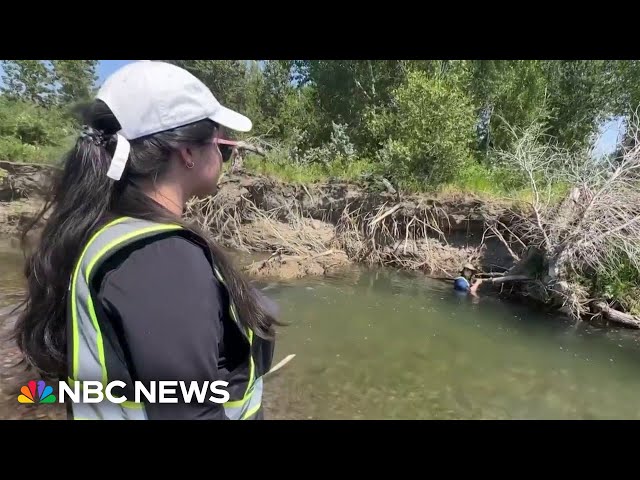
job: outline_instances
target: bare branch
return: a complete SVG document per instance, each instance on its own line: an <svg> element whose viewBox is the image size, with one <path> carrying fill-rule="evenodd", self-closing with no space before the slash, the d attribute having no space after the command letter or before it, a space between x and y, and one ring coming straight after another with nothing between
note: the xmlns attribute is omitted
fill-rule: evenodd
<svg viewBox="0 0 640 480"><path fill-rule="evenodd" d="M492 225L489 226L489 227L503 244L504 244L507 249L509 253L516 262L520 262L520 257L512 250L509 244L504 238L497 228L496 228Z"/></svg>
<svg viewBox="0 0 640 480"><path fill-rule="evenodd" d="M549 267L544 286L553 298L560 298L567 310L578 318L588 307L589 292L577 279L576 275L591 277L603 274L615 274L623 264L640 271L640 173L640 130L637 119L629 127L631 136L638 140L625 150L619 158L595 158L587 152L571 153L551 145L543 137L541 127L534 124L520 132L512 131L516 138L510 151L496 153L499 159L520 171L530 185L532 197L528 213L513 212L507 227L493 219L490 228L499 240L508 246L512 257L515 252L511 245L540 248ZM560 202L555 202L551 193L556 185L570 186L568 192ZM508 241L499 230L510 233Z"/></svg>

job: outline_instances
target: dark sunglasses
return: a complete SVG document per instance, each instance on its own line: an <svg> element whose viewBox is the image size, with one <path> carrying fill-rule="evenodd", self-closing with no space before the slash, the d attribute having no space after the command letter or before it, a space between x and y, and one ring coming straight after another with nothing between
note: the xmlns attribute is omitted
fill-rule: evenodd
<svg viewBox="0 0 640 480"><path fill-rule="evenodd" d="M238 142L219 138L214 138L213 143L217 145L222 155L223 162L227 162L231 158L234 148L238 146Z"/></svg>

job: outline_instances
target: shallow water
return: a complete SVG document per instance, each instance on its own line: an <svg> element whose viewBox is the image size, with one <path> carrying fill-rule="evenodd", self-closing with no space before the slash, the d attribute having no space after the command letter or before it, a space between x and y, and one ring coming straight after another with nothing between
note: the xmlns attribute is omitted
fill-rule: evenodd
<svg viewBox="0 0 640 480"><path fill-rule="evenodd" d="M279 358L290 353L298 354L273 385L283 391L277 411L290 412L291 416L339 419L360 418L393 419L523 419L640 418L640 406L635 400L640 394L638 335L623 331L600 331L584 324L577 326L565 320L488 297L477 300L455 294L447 284L408 274L376 271L362 273L358 278L310 280L287 286L275 285L267 290L280 304L285 317L293 325L283 329L278 347Z"/></svg>
<svg viewBox="0 0 640 480"><path fill-rule="evenodd" d="M292 325L280 328L275 362L292 353L297 356L265 382L267 418L324 419L640 419L639 336L627 330L598 330L584 323L577 325L562 318L534 311L529 307L515 305L487 296L476 299L454 293L448 284L417 275L391 271L351 268L343 274L327 278L309 278L292 282L258 282L262 291L279 304L283 318ZM0 248L0 295L19 292L21 258L15 249Z"/></svg>
<svg viewBox="0 0 640 480"><path fill-rule="evenodd" d="M0 238L0 309L5 306L10 304L23 289L23 280L22 276L23 270L23 257L16 239L6 239Z"/></svg>

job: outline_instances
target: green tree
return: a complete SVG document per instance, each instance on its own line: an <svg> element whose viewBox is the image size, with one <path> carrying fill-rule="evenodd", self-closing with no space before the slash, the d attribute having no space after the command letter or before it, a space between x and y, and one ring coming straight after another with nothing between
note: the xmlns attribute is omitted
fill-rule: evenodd
<svg viewBox="0 0 640 480"><path fill-rule="evenodd" d="M610 60L605 62L606 67L605 71L608 78L607 86L608 86L607 92L611 101L611 105L612 115L628 118L636 113L640 105L640 61L636 60Z"/></svg>
<svg viewBox="0 0 640 480"><path fill-rule="evenodd" d="M616 85L619 80L615 78L616 73L609 61L598 61L594 60L580 61L573 60L569 61L548 61L543 63L546 75L550 114L548 135L552 136L562 146L576 150L587 146L592 136L597 130L600 124L614 113L617 101Z"/></svg>
<svg viewBox="0 0 640 480"><path fill-rule="evenodd" d="M4 74L2 79L4 84L1 88L2 92L10 99L26 101L45 106L52 104L54 100L53 94L53 86L54 78L44 61L38 60L4 60L2 63Z"/></svg>
<svg viewBox="0 0 640 480"><path fill-rule="evenodd" d="M467 92L451 78L442 75L430 76L423 71L413 71L408 74L407 81L393 92L394 109L372 119L371 130L384 132L388 140L379 157L388 176L394 177L398 180L413 181L426 185L434 186L453 179L458 171L472 160L472 147L474 139L475 114L472 102Z"/></svg>
<svg viewBox="0 0 640 480"><path fill-rule="evenodd" d="M53 71L53 75L58 85L57 92L58 102L64 104L68 104L88 99L92 94L97 78L96 71L98 60L52 60Z"/></svg>
<svg viewBox="0 0 640 480"><path fill-rule="evenodd" d="M537 61L505 61L481 60L472 62L472 69L470 85L470 93L476 106L476 114L478 119L477 136L479 149L485 153L491 148L508 149L512 141L511 128L523 128L539 117L544 106L544 97L546 82L541 62Z"/></svg>
<svg viewBox="0 0 640 480"><path fill-rule="evenodd" d="M317 114L312 96L313 89L308 86L295 87L293 76L294 66L292 61L271 60L264 62L262 73L262 88L259 93L258 101L264 121L264 130L270 137L278 139L287 144L294 142L304 143L317 132Z"/></svg>
<svg viewBox="0 0 640 480"><path fill-rule="evenodd" d="M244 110L246 95L245 97L246 77L247 69L246 62L241 60L167 60L185 69L198 78L209 87L219 101L223 104L231 108Z"/></svg>
<svg viewBox="0 0 640 480"><path fill-rule="evenodd" d="M627 127L630 123L638 123L640 112L640 61L636 60L627 60L623 61L609 61L613 86L611 95L613 115L622 118ZM636 139L625 130L618 149L614 154L614 158L621 156L623 148L633 148L636 143Z"/></svg>
<svg viewBox="0 0 640 480"><path fill-rule="evenodd" d="M312 85L321 129L315 142L319 144L329 140L333 123L348 125L351 137L357 147L363 150L370 150L378 148L381 139L372 138L366 128L366 111L385 109L390 103L393 91L405 80L407 71L404 62L393 60L378 61L374 60L315 60L311 61L298 62L297 67L304 84Z"/></svg>

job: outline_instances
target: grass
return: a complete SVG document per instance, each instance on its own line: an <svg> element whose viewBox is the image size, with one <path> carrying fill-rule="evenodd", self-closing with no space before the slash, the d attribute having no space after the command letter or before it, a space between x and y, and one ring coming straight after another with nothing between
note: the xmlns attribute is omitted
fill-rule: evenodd
<svg viewBox="0 0 640 480"><path fill-rule="evenodd" d="M529 185L522 179L515 177L514 172L507 170L491 170L483 166L474 164L458 173L458 177L451 182L434 187L414 179L404 180L398 183L401 191L412 194L428 194L443 198L471 195L487 200L506 200L520 202L531 202L534 195ZM327 181L331 178L347 181L361 180L363 175L375 173L379 170L368 160L337 161L326 164L309 164L305 165L292 163L285 156L269 155L266 157L248 156L244 165L249 171L281 180L285 182L307 184ZM554 185L550 190L552 202L563 198L567 191L567 185Z"/></svg>
<svg viewBox="0 0 640 480"><path fill-rule="evenodd" d="M286 182L303 183L313 183L326 181L331 178L335 178L348 181L354 181L360 179L362 175L371 171L371 164L365 161L357 160L349 162L343 161L337 161L327 165L318 163L305 165L299 165L271 156L264 158L256 156L249 156L245 161L245 167L250 171L267 176L273 177Z"/></svg>

